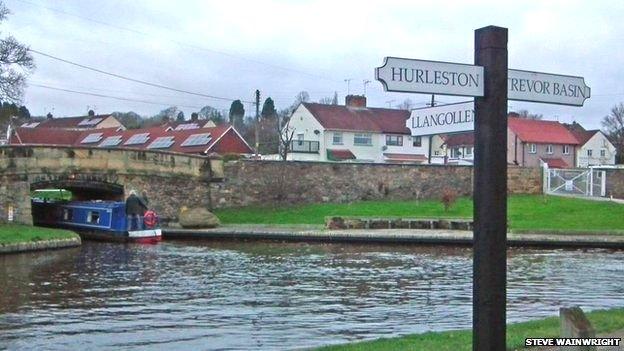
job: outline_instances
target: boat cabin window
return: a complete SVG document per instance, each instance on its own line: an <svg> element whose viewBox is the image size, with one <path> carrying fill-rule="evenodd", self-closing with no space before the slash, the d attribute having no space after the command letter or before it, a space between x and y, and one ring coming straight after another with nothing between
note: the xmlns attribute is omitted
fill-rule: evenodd
<svg viewBox="0 0 624 351"><path fill-rule="evenodd" d="M64 208L63 211L63 220L66 221L71 221L73 218L73 210L68 208Z"/></svg>
<svg viewBox="0 0 624 351"><path fill-rule="evenodd" d="M88 223L97 224L99 224L100 216L99 212L95 211L90 211L88 212L87 221Z"/></svg>

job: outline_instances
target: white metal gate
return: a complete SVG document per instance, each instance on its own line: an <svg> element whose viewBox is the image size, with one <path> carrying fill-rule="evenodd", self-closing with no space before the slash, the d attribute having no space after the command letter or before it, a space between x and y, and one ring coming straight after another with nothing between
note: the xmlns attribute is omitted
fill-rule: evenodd
<svg viewBox="0 0 624 351"><path fill-rule="evenodd" d="M544 188L546 194L564 195L588 197L602 197L606 196L606 172L603 170L599 170L591 168L583 169L551 169L544 165Z"/></svg>

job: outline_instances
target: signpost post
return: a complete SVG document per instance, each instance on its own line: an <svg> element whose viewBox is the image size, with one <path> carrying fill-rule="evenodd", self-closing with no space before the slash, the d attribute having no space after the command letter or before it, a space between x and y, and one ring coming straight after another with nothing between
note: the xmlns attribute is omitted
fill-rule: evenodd
<svg viewBox="0 0 624 351"><path fill-rule="evenodd" d="M583 77L577 77L508 69L508 55L507 48L508 32L506 28L489 26L475 30L474 65L390 57L386 57L383 66L376 68L376 79L382 83L386 91L465 96L475 97L474 102L466 102L413 110L406 124L414 136L456 132L474 129L475 139L473 195L474 199L473 280L473 350L483 351L506 350L506 298L507 168L507 100L514 100L580 106L590 97L590 88L586 86Z"/></svg>
<svg viewBox="0 0 624 351"><path fill-rule="evenodd" d="M483 66L485 70L485 95L475 99L475 137L473 199L474 204L473 261L473 350L485 351L506 350L506 252L507 214L507 69L508 62L507 49L507 29L490 26L475 30L475 64Z"/></svg>

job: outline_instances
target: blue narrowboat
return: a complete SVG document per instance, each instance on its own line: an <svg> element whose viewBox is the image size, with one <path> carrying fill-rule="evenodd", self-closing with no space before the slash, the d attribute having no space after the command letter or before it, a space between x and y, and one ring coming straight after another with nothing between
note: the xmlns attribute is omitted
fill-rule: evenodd
<svg viewBox="0 0 624 351"><path fill-rule="evenodd" d="M33 221L35 225L60 227L76 231L85 239L108 240L128 242L138 242L149 243L161 241L161 231L156 222L152 220L141 226L147 228L128 231L125 209L125 202L113 201L61 201L33 199L32 204ZM132 224L137 228L137 223Z"/></svg>

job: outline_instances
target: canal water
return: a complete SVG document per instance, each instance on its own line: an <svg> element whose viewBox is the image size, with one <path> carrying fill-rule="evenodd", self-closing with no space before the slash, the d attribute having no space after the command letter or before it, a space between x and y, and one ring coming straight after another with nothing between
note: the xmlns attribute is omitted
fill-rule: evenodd
<svg viewBox="0 0 624 351"><path fill-rule="evenodd" d="M136 350L205 350L292 349L429 331L471 328L472 253L469 248L253 242L197 242L171 241L156 245L131 245L85 242L81 248L50 252L0 256L0 349L21 350L65 350L69 349ZM508 265L508 317L511 322L556 315L560 306L579 305L587 310L624 306L624 252L604 250L544 250L510 249Z"/></svg>

